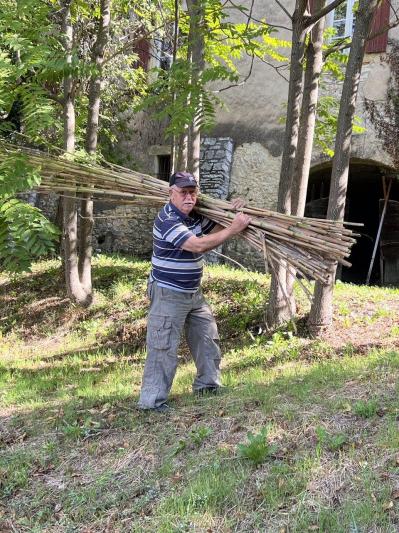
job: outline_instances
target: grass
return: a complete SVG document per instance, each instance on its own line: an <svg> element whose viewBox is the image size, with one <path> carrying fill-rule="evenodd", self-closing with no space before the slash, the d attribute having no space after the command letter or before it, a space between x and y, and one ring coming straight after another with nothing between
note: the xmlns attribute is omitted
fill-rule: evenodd
<svg viewBox="0 0 399 533"><path fill-rule="evenodd" d="M269 281L267 276L220 267L207 268L202 285L218 321L223 352L223 394L195 399L190 392L195 370L183 343L180 349L180 364L170 398L175 411L167 416L138 412L136 406L145 355L146 300L145 289L149 263L102 255L95 260L93 271L97 299L90 309L78 309L65 298L58 261L36 263L32 273L15 278L0 277L0 531L37 532L243 532L396 532L399 527L399 412L398 289L358 287L338 283L335 296L334 331L321 340L308 338L302 325L309 305L298 292L298 335L285 327L271 336L264 333L263 319Z"/></svg>

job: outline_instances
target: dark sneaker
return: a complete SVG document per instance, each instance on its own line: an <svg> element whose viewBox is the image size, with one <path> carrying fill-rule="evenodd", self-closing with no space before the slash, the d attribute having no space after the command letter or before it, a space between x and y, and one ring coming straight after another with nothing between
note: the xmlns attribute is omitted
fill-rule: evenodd
<svg viewBox="0 0 399 533"><path fill-rule="evenodd" d="M146 411L148 412L167 413L171 411L171 409L169 405L165 403L157 407L151 408L149 408L138 406L137 409L144 412Z"/></svg>
<svg viewBox="0 0 399 533"><path fill-rule="evenodd" d="M214 386L210 386L208 387L204 387L200 389L195 390L194 392L197 396L216 395L220 392L219 391L220 387Z"/></svg>
<svg viewBox="0 0 399 533"><path fill-rule="evenodd" d="M158 412L161 413L166 413L171 411L171 409L169 405L165 403L161 405L152 409L152 411Z"/></svg>

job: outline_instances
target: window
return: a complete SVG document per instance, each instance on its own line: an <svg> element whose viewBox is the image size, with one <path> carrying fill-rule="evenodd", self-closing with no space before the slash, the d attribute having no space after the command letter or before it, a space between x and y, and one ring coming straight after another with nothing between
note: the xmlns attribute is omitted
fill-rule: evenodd
<svg viewBox="0 0 399 533"><path fill-rule="evenodd" d="M390 0L382 0L375 13L370 34L377 34L377 36L367 42L366 47L366 53L380 53L386 51L388 35L388 31L383 32L382 30L388 27L390 16ZM326 16L326 27L335 27L336 31L335 39L347 37L351 37L353 33L356 15L354 11L356 0L347 0L341 4L333 11ZM329 4L333 0L328 0Z"/></svg>
<svg viewBox="0 0 399 533"><path fill-rule="evenodd" d="M341 4L327 16L327 26L335 28L336 34L334 38L352 37L355 20L354 8L355 0L347 0Z"/></svg>
<svg viewBox="0 0 399 533"><path fill-rule="evenodd" d="M145 38L140 38L135 44L133 49L134 53L136 53L138 57L137 61L135 63L135 68L142 67L146 71L148 71L150 59L150 44L149 40Z"/></svg>

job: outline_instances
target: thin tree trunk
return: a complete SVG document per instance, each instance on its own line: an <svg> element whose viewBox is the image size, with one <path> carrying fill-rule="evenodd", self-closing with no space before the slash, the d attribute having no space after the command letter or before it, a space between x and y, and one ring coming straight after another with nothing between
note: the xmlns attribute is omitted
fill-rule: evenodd
<svg viewBox="0 0 399 533"><path fill-rule="evenodd" d="M98 139L99 119L101 99L101 93L103 84L102 75L102 66L104 58L104 52L108 41L110 22L110 0L101 0L100 5L101 14L97 36L92 55L92 62L96 67L96 73L90 78L89 93L88 124L87 122L85 146L86 150L89 154L94 155L96 151ZM93 209L93 201L90 194L84 194L81 203L81 219L79 241L79 275L82 286L87 293L92 293L91 267L92 249L92 233L94 224Z"/></svg>
<svg viewBox="0 0 399 533"><path fill-rule="evenodd" d="M91 295L88 295L80 283L78 266L77 245L77 219L76 198L75 194L71 193L64 197L63 210L63 229L65 268L65 276L67 291L70 298L77 303L84 306L89 305L92 300ZM69 74L65 76L63 84L64 92L63 112L64 130L64 150L69 153L73 153L75 149L75 123L74 90L74 81L72 75ZM62 4L62 29L67 63L72 65L73 33L73 29L71 17L71 0L64 0Z"/></svg>
<svg viewBox="0 0 399 533"><path fill-rule="evenodd" d="M295 160L292 191L292 214L298 216L304 216L307 191L314 137L319 90L320 78L323 66L323 51L322 51L325 22L325 18L321 18L315 25L312 30L309 43L306 50L306 62L305 77L300 122L298 146ZM315 0L314 4L316 12L323 8L325 4L325 0Z"/></svg>
<svg viewBox="0 0 399 533"><path fill-rule="evenodd" d="M187 0L187 5L190 18L189 41L191 45L192 73L192 85L194 88L198 86L205 66L204 53L204 8L202 0ZM195 178L199 181L200 167L200 145L201 137L200 133L202 117L202 104L199 100L197 107L195 118L189 127L187 165L188 170L193 174Z"/></svg>
<svg viewBox="0 0 399 533"><path fill-rule="evenodd" d="M292 190L292 214L298 216L304 216L314 137L316 118L316 111L318 102L320 78L323 66L323 36L325 24L325 19L323 16L315 25L312 30L309 42L306 49L306 64L304 84L297 149L296 153L293 177ZM287 293L293 308L295 307L293 290L295 279L295 272L287 272ZM314 11L317 12L325 6L325 0L315 0L314 5Z"/></svg>
<svg viewBox="0 0 399 533"><path fill-rule="evenodd" d="M343 220L345 207L351 149L351 143L354 115L367 37L370 31L374 13L379 0L360 0L356 16L356 21L341 98L335 147L335 153L333 162L327 218L335 220ZM330 283L326 285L316 282L314 299L309 318L309 327L312 333L319 334L332 324L332 304L333 288L337 265L335 263L330 270Z"/></svg>
<svg viewBox="0 0 399 533"><path fill-rule="evenodd" d="M189 143L188 134L188 128L186 128L183 134L180 135L178 146L177 155L177 159L175 171L186 171L188 167L188 141Z"/></svg>
<svg viewBox="0 0 399 533"><path fill-rule="evenodd" d="M279 188L277 209L280 213L291 214L291 192L298 137L301 103L303 88L303 64L306 36L305 16L307 12L307 0L297 0L292 22L293 29L290 76L288 96L287 116ZM268 327L273 328L290 319L293 313L294 309L287 293L287 267L283 263L275 266L272 273L269 302L267 312L267 321Z"/></svg>
<svg viewBox="0 0 399 533"><path fill-rule="evenodd" d="M179 0L174 0L174 23L173 38L172 61L172 65L176 62L178 43L179 29ZM179 148L177 142L177 137L175 134L172 136L171 149L171 174L176 173L178 162L178 154ZM172 98L175 103L176 97L176 93L174 90Z"/></svg>

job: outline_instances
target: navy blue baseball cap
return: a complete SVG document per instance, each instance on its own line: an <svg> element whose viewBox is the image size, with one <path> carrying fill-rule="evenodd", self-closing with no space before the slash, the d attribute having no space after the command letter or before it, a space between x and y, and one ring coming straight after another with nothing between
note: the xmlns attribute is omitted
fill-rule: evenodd
<svg viewBox="0 0 399 533"><path fill-rule="evenodd" d="M183 171L179 171L173 174L172 174L169 181L169 185L171 186L175 185L181 188L188 187L197 187L198 185L197 181L193 175L191 173Z"/></svg>

